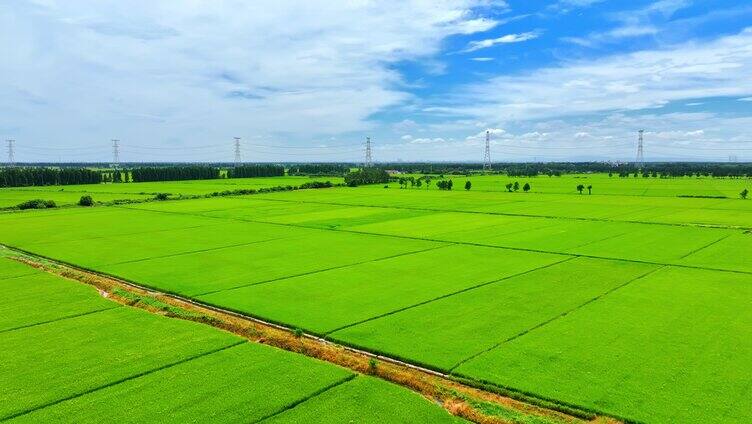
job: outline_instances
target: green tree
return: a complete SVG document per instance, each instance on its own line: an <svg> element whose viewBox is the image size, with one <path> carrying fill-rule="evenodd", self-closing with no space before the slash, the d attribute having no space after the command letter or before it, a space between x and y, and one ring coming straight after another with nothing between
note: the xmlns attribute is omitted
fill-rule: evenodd
<svg viewBox="0 0 752 424"><path fill-rule="evenodd" d="M513 184L511 183L507 183L509 184L505 184L507 185L505 186L508 192L512 192Z"/></svg>
<svg viewBox="0 0 752 424"><path fill-rule="evenodd" d="M523 187L523 191L527 193L528 192L531 190L531 185L529 183L525 183Z"/></svg>
<svg viewBox="0 0 752 424"><path fill-rule="evenodd" d="M520 186L518 182L516 180L513 185L513 189L515 192L519 190Z"/></svg>
<svg viewBox="0 0 752 424"><path fill-rule="evenodd" d="M589 195L593 194L592 193L592 185L588 185L587 187Z"/></svg>
<svg viewBox="0 0 752 424"><path fill-rule="evenodd" d="M88 207L93 206L93 200L91 196L89 195L85 195L80 198L80 199L78 203L81 207L82 206Z"/></svg>
<svg viewBox="0 0 752 424"><path fill-rule="evenodd" d="M744 188L740 193L740 195L741 199L747 199L749 193L748 189Z"/></svg>
<svg viewBox="0 0 752 424"><path fill-rule="evenodd" d="M582 194L583 190L584 190L585 186L581 184L578 184L576 188L579 193Z"/></svg>
<svg viewBox="0 0 752 424"><path fill-rule="evenodd" d="M465 189L465 190L469 191L471 189L472 185L471 181L467 180L469 181L466 181L465 186L464 185Z"/></svg>

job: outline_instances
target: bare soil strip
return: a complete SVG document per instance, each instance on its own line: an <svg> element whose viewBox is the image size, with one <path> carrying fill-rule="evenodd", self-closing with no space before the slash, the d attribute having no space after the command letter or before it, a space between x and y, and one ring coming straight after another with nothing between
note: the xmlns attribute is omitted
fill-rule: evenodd
<svg viewBox="0 0 752 424"><path fill-rule="evenodd" d="M95 287L101 295L122 304L143 309L156 314L203 323L235 334L253 342L262 343L336 364L359 373L375 376L412 390L441 405L453 414L473 422L486 424L513 423L501 416L487 413L491 406L533 417L552 423L587 423L614 424L622 422L615 419L564 405L498 388L466 381L461 382L454 377L394 359L330 342L317 336L302 333L297 330L200 303L194 300L156 291L122 280L12 249L15 255L9 257L34 268Z"/></svg>

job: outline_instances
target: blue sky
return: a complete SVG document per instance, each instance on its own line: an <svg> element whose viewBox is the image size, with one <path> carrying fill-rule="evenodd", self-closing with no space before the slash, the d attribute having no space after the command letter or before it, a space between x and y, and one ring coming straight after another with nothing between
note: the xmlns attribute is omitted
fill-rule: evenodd
<svg viewBox="0 0 752 424"><path fill-rule="evenodd" d="M637 129L645 129L647 160L752 160L752 6L738 1L647 0L635 1L562 0L545 2L512 0L292 2L268 1L163 1L10 0L0 4L0 41L5 57L0 66L0 138L16 140L17 161L108 161L111 156L110 139L120 139L122 161L232 161L232 137L241 137L245 161L361 161L365 136L372 136L376 161L481 160L484 131L491 132L493 161L558 160L634 160Z"/></svg>

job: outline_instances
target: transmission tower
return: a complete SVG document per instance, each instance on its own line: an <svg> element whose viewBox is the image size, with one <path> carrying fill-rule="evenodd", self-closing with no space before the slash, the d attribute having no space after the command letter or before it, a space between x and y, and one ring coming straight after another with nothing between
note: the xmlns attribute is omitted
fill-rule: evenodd
<svg viewBox="0 0 752 424"><path fill-rule="evenodd" d="M234 137L234 166L238 168L241 164L242 160L241 156L240 137Z"/></svg>
<svg viewBox="0 0 752 424"><path fill-rule="evenodd" d="M367 137L366 140L365 161L365 167L371 167L372 165L372 158L371 141L370 137Z"/></svg>
<svg viewBox="0 0 752 424"><path fill-rule="evenodd" d="M638 145L636 161L636 165L639 169L643 169L644 165L643 144L643 139L644 129L643 131L642 129L638 131Z"/></svg>
<svg viewBox="0 0 752 424"><path fill-rule="evenodd" d="M483 170L486 171L490 171L491 169L490 146L490 131L488 130L486 131L485 142L484 159Z"/></svg>
<svg viewBox="0 0 752 424"><path fill-rule="evenodd" d="M11 139L7 139L9 140L6 140L7 144L8 162L8 166L12 167L15 166L15 140Z"/></svg>
<svg viewBox="0 0 752 424"><path fill-rule="evenodd" d="M117 169L120 165L119 160L119 139L112 139L112 145L113 159L112 166Z"/></svg>

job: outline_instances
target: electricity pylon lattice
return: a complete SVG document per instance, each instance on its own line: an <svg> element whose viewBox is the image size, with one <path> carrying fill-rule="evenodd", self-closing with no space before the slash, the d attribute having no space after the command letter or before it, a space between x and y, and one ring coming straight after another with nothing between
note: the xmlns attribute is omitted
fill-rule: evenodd
<svg viewBox="0 0 752 424"><path fill-rule="evenodd" d="M234 166L236 167L240 166L242 161L241 154L240 141L240 137L234 137Z"/></svg>
<svg viewBox="0 0 752 424"><path fill-rule="evenodd" d="M638 145L636 161L636 166L641 170L644 166L644 162L643 141L644 130L639 130L638 133Z"/></svg>
<svg viewBox="0 0 752 424"><path fill-rule="evenodd" d="M367 137L366 140L365 161L365 167L371 167L372 165L372 158L371 141L370 137Z"/></svg>
<svg viewBox="0 0 752 424"><path fill-rule="evenodd" d="M483 170L486 171L490 171L491 169L490 145L490 132L488 129L486 132L485 142L484 159Z"/></svg>
<svg viewBox="0 0 752 424"><path fill-rule="evenodd" d="M111 139L112 143L113 159L112 166L115 168L119 168L120 163L119 162L119 141L121 140L115 139Z"/></svg>
<svg viewBox="0 0 752 424"><path fill-rule="evenodd" d="M8 164L8 166L13 167L15 164L15 140L9 139L10 140L6 140L7 144Z"/></svg>

